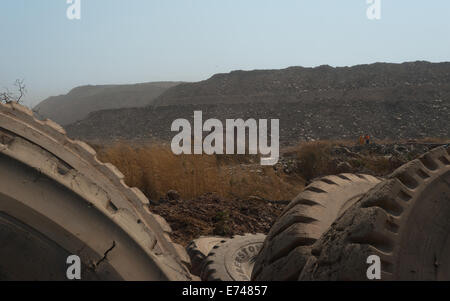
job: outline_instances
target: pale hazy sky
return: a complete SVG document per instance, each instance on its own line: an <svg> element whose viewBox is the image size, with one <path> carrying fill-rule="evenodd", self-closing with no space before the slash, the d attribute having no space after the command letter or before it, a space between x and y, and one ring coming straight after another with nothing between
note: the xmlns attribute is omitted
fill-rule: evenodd
<svg viewBox="0 0 450 301"><path fill-rule="evenodd" d="M398 62L424 60L435 62L450 61L450 0L382 0L381 21L371 21L366 18L367 0L110 0L81 0L81 19L74 21L67 20L66 11L68 5L65 0L0 0L0 90L7 86L12 89L12 84L16 78L24 78L28 88L26 104L33 104L51 95L65 94L75 86L90 84L117 84L168 80L196 81L205 79L216 73L228 72L233 70L276 69L292 66L315 66L325 64L340 66L377 62Z"/></svg>

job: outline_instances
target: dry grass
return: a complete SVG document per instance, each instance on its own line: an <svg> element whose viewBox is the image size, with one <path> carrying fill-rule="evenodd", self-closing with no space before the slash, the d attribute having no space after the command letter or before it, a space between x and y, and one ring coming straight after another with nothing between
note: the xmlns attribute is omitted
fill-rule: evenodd
<svg viewBox="0 0 450 301"><path fill-rule="evenodd" d="M330 165L332 158L330 152L330 150L335 143L327 141L317 141L315 142L309 142L300 144L297 150L297 157L299 160L298 169L302 177L309 181L319 176L331 174L335 174L335 170L330 170Z"/></svg>
<svg viewBox="0 0 450 301"><path fill-rule="evenodd" d="M386 176L402 165L411 160L416 159L412 154L408 154L403 158L392 157L390 158L382 155L378 155L368 151L364 151L360 152L358 157L354 158L346 158L345 160L349 165L341 167L336 162L337 156L332 154L331 151L334 146L352 146L358 144L354 142L346 140L338 140L334 141L326 141L304 142L295 147L288 150L290 154L295 154L298 160L298 171L299 175L309 182L313 179L321 176L337 174L345 172L355 173L356 172L363 172L378 176ZM426 138L415 141L419 144L424 143L448 143L449 139L437 138ZM384 144L407 143L407 140L399 141L383 140L385 141L374 141L380 144Z"/></svg>
<svg viewBox="0 0 450 301"><path fill-rule="evenodd" d="M244 199L252 196L256 196L271 200L290 200L303 190L304 184L317 177L345 172L361 172L384 176L390 173L405 162L363 152L356 158L346 158L351 168L343 171L336 163L336 156L331 153L333 146L354 146L358 142L346 140L305 142L283 151L284 155L295 156L297 160L296 172L288 175L271 167L260 166L258 157L245 155L224 155L218 156L196 155L185 155L177 156L172 153L169 146L159 143L148 145L143 144L131 146L125 142L109 146L95 147L98 151L100 160L114 164L124 173L126 182L129 186L138 187L151 199L158 199L164 197L169 190L177 190L183 199L191 199L196 198L204 194L213 192L223 198L237 198ZM428 138L416 142L418 143L446 143L448 139ZM387 143L391 141L382 141Z"/></svg>
<svg viewBox="0 0 450 301"><path fill-rule="evenodd" d="M130 186L140 188L150 199L158 199L165 196L167 192L172 189L178 191L182 198L187 199L195 198L206 193L214 192L224 198L240 198L244 199L250 196L256 196L272 200L290 200L304 189L304 180L298 175L289 176L285 174L276 172L272 167L263 167L259 165L259 159L255 157L241 156L174 155L167 146L157 145L139 145L131 147L126 143L118 143L112 146L102 147L96 147L101 161L109 162L117 166L125 176L126 183Z"/></svg>

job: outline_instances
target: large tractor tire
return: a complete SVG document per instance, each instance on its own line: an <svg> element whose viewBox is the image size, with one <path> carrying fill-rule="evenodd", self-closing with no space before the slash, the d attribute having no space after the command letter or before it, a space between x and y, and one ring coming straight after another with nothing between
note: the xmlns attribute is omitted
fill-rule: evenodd
<svg viewBox="0 0 450 301"><path fill-rule="evenodd" d="M204 281L249 281L250 279L255 261L265 239L266 235L262 234L246 234L241 236L236 236L231 239L221 241L219 244L215 245L204 261L204 262L201 274L201 279Z"/></svg>
<svg viewBox="0 0 450 301"><path fill-rule="evenodd" d="M406 164L395 171L388 179L371 191L345 212L317 243L314 247L312 254L300 276L300 280L359 280L378 279L380 275L382 280L450 280L450 208L450 151L448 146L435 149L419 158Z"/></svg>
<svg viewBox="0 0 450 301"><path fill-rule="evenodd" d="M40 121L34 118L31 110L13 103L0 105L0 280L67 280L66 273L71 261L66 262L71 255L77 255L81 261L82 280L189 280L193 277L188 271L189 258L181 246L172 243L169 237L171 229L164 219L150 212L147 199L137 188L130 188L124 183L122 174L112 165L99 162L93 149L82 142L69 139L61 127L50 121Z"/></svg>
<svg viewBox="0 0 450 301"><path fill-rule="evenodd" d="M342 174L338 175L327 176L314 181L290 203L271 229L257 258L253 271L252 280L263 281L282 281L297 280L311 252L311 247L339 216L350 206L371 189L382 181L377 178L369 175L349 174Z"/></svg>
<svg viewBox="0 0 450 301"><path fill-rule="evenodd" d="M191 273L195 275L200 276L201 270L204 262L211 250L217 245L221 243L225 243L228 239L223 237L212 236L210 237L201 237L190 242L186 248L186 250L190 258L191 264Z"/></svg>

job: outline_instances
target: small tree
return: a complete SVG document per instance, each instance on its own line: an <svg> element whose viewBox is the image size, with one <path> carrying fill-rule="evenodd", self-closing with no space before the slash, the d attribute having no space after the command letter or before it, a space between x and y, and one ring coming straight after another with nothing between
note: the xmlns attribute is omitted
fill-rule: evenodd
<svg viewBox="0 0 450 301"><path fill-rule="evenodd" d="M10 92L8 88L5 88L6 91L0 93L0 102L9 103L13 102L20 103L21 100L26 93L27 92L25 84L23 79L16 79L14 85L17 89L18 90L18 94L13 94L15 93Z"/></svg>

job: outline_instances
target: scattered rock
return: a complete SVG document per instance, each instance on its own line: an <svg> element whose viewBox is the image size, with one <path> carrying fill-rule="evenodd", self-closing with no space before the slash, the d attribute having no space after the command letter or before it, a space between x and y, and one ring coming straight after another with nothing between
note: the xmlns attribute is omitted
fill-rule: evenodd
<svg viewBox="0 0 450 301"><path fill-rule="evenodd" d="M256 202L258 201L263 202L264 200L263 198L256 196L249 196L247 200L250 201L256 201Z"/></svg>
<svg viewBox="0 0 450 301"><path fill-rule="evenodd" d="M176 201L180 200L180 196L178 192L174 190L169 190L167 193L167 197L169 201Z"/></svg>
<svg viewBox="0 0 450 301"><path fill-rule="evenodd" d="M340 162L337 166L337 172L340 173L348 173L352 171L353 167L349 163L344 161L345 162Z"/></svg>

